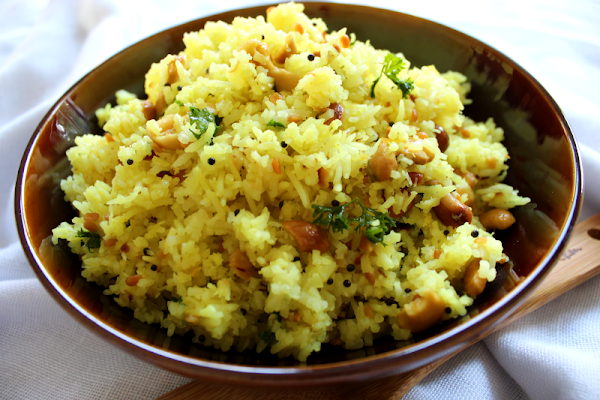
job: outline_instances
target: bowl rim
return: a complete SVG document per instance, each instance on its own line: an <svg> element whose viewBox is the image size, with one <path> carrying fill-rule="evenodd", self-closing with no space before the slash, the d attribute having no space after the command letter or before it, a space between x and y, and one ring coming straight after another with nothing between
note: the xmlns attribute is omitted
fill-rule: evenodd
<svg viewBox="0 0 600 400"><path fill-rule="evenodd" d="M173 30L197 23L201 20L210 21L221 20L230 12L261 13L268 7L279 3L270 3L252 7L231 9L172 26L134 43L111 56L86 74L69 88L54 104L39 123L25 149L19 168L14 196L14 208L19 238L27 258L38 278L54 299L73 317L97 335L132 354L153 364L193 378L212 379L216 381L254 385L288 386L305 382L310 379L311 384L328 384L380 378L412 370L469 346L482 333L488 332L510 315L549 272L566 246L580 211L583 199L583 171L580 151L575 138L561 109L549 93L531 74L512 59L483 41L438 22L390 9L362 5L318 2L306 2L305 7L338 6L352 7L357 13L368 10L372 12L386 12L403 19L408 18L426 24L432 24L446 33L470 44L479 45L522 73L531 84L538 89L560 120L562 128L572 150L574 172L571 205L559 234L546 253L527 277L510 292L481 313L447 331L407 346L375 355L323 364L292 366L252 366L213 361L175 353L140 341L112 327L87 311L67 294L44 267L35 250L27 232L24 206L26 173L31 162L32 149L40 138L40 134L63 103L68 100L77 87L105 64L142 43ZM410 368L402 367L399 359L419 354L419 362L412 362ZM476 325L486 326L481 330L469 330Z"/></svg>

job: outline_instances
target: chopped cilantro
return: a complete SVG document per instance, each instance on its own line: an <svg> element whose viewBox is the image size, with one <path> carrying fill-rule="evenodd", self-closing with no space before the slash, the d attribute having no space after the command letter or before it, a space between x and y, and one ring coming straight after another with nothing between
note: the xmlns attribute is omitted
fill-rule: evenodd
<svg viewBox="0 0 600 400"><path fill-rule="evenodd" d="M351 224L356 224L354 230L365 228L365 235L370 242L375 243L383 243L383 237L391 231L396 225L396 220L388 215L387 213L383 213L363 205L360 199L356 198L350 202L343 205L333 206L319 206L313 203L312 208L314 209L313 216L315 218L314 223L326 226L334 232L341 232L346 229L349 229ZM346 209L357 201L362 209L362 215L350 218L345 215Z"/></svg>
<svg viewBox="0 0 600 400"><path fill-rule="evenodd" d="M183 103L179 100L175 100L175 103L179 105L181 108L183 105Z"/></svg>
<svg viewBox="0 0 600 400"><path fill-rule="evenodd" d="M194 125L198 132L197 134L194 130L191 130L192 134L198 139L206 132L208 128L210 123L214 123L216 128L214 134L209 141L212 146L214 136L216 135L219 130L222 119L221 117L216 116L206 108L200 110L196 107L190 106L190 110L188 113L190 120L191 124Z"/></svg>
<svg viewBox="0 0 600 400"><path fill-rule="evenodd" d="M391 53L386 55L380 76L373 82L371 89L371 98L375 97L374 91L376 85L383 75L389 78L397 87L401 89L404 98L406 98L414 88L414 83L411 79L403 80L398 79L398 75L405 66L403 58L398 57Z"/></svg>
<svg viewBox="0 0 600 400"><path fill-rule="evenodd" d="M182 303L182 299L184 298L181 297L173 296L171 299L171 301L176 302L181 304Z"/></svg>
<svg viewBox="0 0 600 400"><path fill-rule="evenodd" d="M271 331L261 331L263 332L258 332L258 337L268 345L271 345L277 343L276 334Z"/></svg>
<svg viewBox="0 0 600 400"><path fill-rule="evenodd" d="M281 128L285 128L285 125L272 119L267 124L267 126L269 126Z"/></svg>
<svg viewBox="0 0 600 400"><path fill-rule="evenodd" d="M96 233L89 231L85 231L81 228L77 233L76 237L81 238L88 238L87 243L86 241L85 245L90 251L94 249L100 248L101 242L101 237Z"/></svg>

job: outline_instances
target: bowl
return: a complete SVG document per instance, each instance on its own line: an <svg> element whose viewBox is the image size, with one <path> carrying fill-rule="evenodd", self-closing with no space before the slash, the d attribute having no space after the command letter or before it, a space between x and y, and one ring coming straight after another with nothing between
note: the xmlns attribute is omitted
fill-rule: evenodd
<svg viewBox="0 0 600 400"><path fill-rule="evenodd" d="M376 340L373 346L357 350L346 350L325 344L320 353L311 355L306 363L251 351L227 353L192 343L189 336L168 337L164 329L134 320L131 310L121 308L98 287L82 278L80 261L66 249L50 243L51 229L74 216L73 208L65 202L59 184L71 171L64 153L78 134L101 133L94 115L96 109L115 100L114 93L123 88L142 96L144 75L152 63L183 49L182 33L201 29L207 21L223 20L230 23L234 17L264 15L268 6L236 10L197 20L166 30L129 47L106 61L81 79L60 98L40 123L27 146L18 173L15 196L15 209L19 235L26 254L39 279L57 302L83 325L127 352L166 369L197 379L262 386L286 386L351 382L385 377L415 369L467 346L492 329L517 308L549 271L558 258L576 221L582 201L582 168L575 140L560 109L540 84L510 58L478 40L434 22L396 12L363 6L323 3L307 3L305 14L323 18L331 30L346 27L362 41L369 39L375 47L402 52L416 66L434 64L441 71L452 70L464 73L472 84L473 104L466 107L464 113L477 121L492 116L505 131L505 144L510 153L508 183L533 200L532 204L515 210L517 224L497 235L504 243L505 251L514 262L514 270L522 279L513 285L506 268L499 271L498 278L470 308L467 317L441 324L415 336L409 341L395 341L390 337Z"/></svg>

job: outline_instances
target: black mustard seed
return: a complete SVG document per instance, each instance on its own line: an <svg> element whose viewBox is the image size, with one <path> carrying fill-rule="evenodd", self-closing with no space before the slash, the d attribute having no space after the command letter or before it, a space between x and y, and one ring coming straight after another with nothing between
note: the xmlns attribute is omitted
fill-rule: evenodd
<svg viewBox="0 0 600 400"><path fill-rule="evenodd" d="M329 285L332 285L333 283L333 279L331 278L330 277L327 281L328 286Z"/></svg>
<svg viewBox="0 0 600 400"><path fill-rule="evenodd" d="M347 288L351 286L351 281L349 280L344 280L343 285Z"/></svg>
<svg viewBox="0 0 600 400"><path fill-rule="evenodd" d="M335 200L333 200L331 204L332 204L333 207L338 207L340 205L339 201Z"/></svg>
<svg viewBox="0 0 600 400"><path fill-rule="evenodd" d="M471 236L474 238L478 237L479 235L479 234L478 230L474 230L471 232Z"/></svg>
<svg viewBox="0 0 600 400"><path fill-rule="evenodd" d="M211 158L208 159L208 164L210 165L214 165L216 161L215 159L211 157Z"/></svg>
<svg viewBox="0 0 600 400"><path fill-rule="evenodd" d="M308 60L310 61L314 61L315 57L315 55L311 53L311 54L308 55Z"/></svg>
<svg viewBox="0 0 600 400"><path fill-rule="evenodd" d="M348 272L353 272L355 270L355 266L352 264L348 264L346 268Z"/></svg>
<svg viewBox="0 0 600 400"><path fill-rule="evenodd" d="M127 162L128 165L131 165L135 162L131 159L128 159Z"/></svg>

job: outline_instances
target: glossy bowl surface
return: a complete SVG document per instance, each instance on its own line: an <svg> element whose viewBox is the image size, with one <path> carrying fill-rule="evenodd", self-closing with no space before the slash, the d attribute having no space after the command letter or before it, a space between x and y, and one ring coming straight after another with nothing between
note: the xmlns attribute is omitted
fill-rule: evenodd
<svg viewBox="0 0 600 400"><path fill-rule="evenodd" d="M408 342L397 342L389 338L379 339L372 347L351 351L324 345L321 352L310 356L306 364L250 351L226 353L191 343L190 337L167 337L165 330L136 321L130 310L121 308L110 298L102 295L102 289L80 277L80 262L67 250L49 243L52 228L73 216L73 209L64 200L58 182L71 172L64 154L76 135L101 132L94 115L95 110L114 100L114 92L123 88L143 96L143 76L152 63L183 49L182 33L201 29L210 20L232 21L233 17L264 15L267 6L232 11L177 26L137 43L111 58L89 73L64 94L40 123L26 149L17 178L15 209L19 233L26 254L38 277L54 298L82 324L126 351L164 368L198 379L266 386L283 386L350 382L384 377L414 369L467 346L510 314L534 288L557 260L578 215L582 200L582 169L575 140L560 109L538 82L511 59L480 41L436 23L396 12L360 6L324 3L307 3L305 12L312 17L323 17L331 30L346 27L361 40L370 39L374 47L403 52L415 66L434 64L441 71L454 70L465 74L471 83L473 104L466 107L465 114L476 120L494 119L505 131L505 143L512 157L507 182L532 199L533 206L520 207L516 212L518 223L498 235L505 245L505 251L515 263L515 269L524 279L508 293L503 287L506 271L499 271L497 283L488 285L486 291L469 310L469 319L438 325Z"/></svg>

